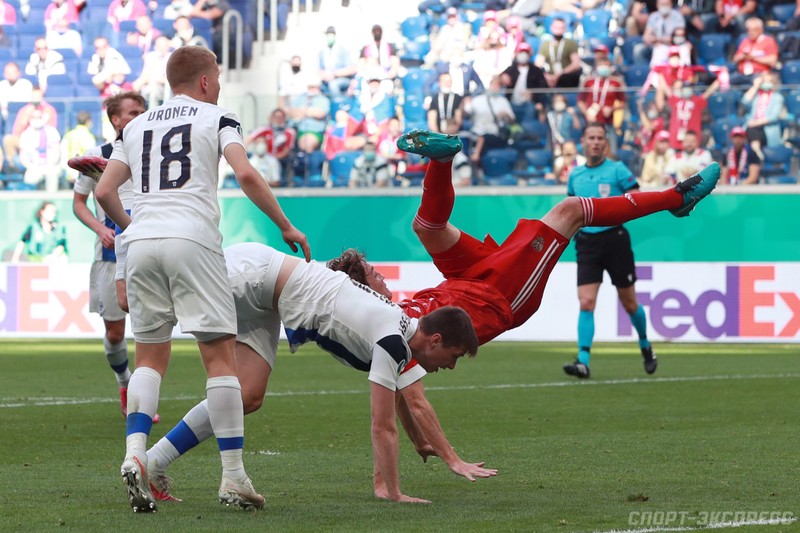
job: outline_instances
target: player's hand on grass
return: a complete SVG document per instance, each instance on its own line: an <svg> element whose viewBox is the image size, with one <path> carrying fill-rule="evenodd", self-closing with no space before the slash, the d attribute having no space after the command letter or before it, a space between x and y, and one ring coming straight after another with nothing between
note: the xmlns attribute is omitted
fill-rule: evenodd
<svg viewBox="0 0 800 533"><path fill-rule="evenodd" d="M478 478L485 478L492 477L497 475L497 469L484 468L485 462L469 463L463 461L459 459L458 461L448 465L455 474L460 475L473 482Z"/></svg>
<svg viewBox="0 0 800 533"><path fill-rule="evenodd" d="M102 246L107 249L114 249L116 232L115 233L115 229L107 227L103 227L103 229L98 233Z"/></svg>
<svg viewBox="0 0 800 533"><path fill-rule="evenodd" d="M311 261L311 253L307 238L304 234L292 225L287 229L282 232L282 238L289 246L293 252L298 252L298 246L302 251L306 262Z"/></svg>
<svg viewBox="0 0 800 533"><path fill-rule="evenodd" d="M68 160L67 164L71 168L87 176L95 181L99 181L109 161L99 156L77 156Z"/></svg>

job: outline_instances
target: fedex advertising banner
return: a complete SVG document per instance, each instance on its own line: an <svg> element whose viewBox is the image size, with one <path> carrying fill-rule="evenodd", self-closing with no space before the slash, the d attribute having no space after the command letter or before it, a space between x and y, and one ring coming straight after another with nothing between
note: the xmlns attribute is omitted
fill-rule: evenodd
<svg viewBox="0 0 800 533"><path fill-rule="evenodd" d="M647 314L649 333L652 340L746 342L799 342L800 335L800 263L737 264L733 263L687 263L665 262L641 264L638 269L637 295ZM48 265L0 264L0 337L100 337L103 332L102 320L95 314L89 313L89 264ZM578 310L575 263L558 263L549 281L540 310L524 325L501 336L503 340L573 341L576 336ZM415 291L438 284L443 278L430 262L377 263L396 299L411 297ZM619 304L614 288L606 278L601 288L595 315L597 341L634 340L635 333L626 314Z"/></svg>

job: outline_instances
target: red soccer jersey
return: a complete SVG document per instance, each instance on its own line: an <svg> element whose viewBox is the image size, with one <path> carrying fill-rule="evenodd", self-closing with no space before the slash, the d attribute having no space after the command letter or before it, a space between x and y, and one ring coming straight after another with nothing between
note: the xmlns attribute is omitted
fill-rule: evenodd
<svg viewBox="0 0 800 533"><path fill-rule="evenodd" d="M275 155L287 146L292 147L296 139L296 131L292 128L287 128L277 133L269 126L256 130L251 136L253 140L260 138L264 138L268 154Z"/></svg>
<svg viewBox="0 0 800 533"><path fill-rule="evenodd" d="M594 120L603 124L611 124L613 120L613 114L609 116L605 116L602 112L603 107L613 107L616 101L625 101L624 93L620 91L621 84L614 79L592 78L585 83L583 88L579 97L591 111L592 114L596 113Z"/></svg>
<svg viewBox="0 0 800 533"><path fill-rule="evenodd" d="M668 101L671 110L670 131L670 144L673 149L678 150L682 150L682 141L687 131L693 131L699 134L702 130L702 119L703 113L707 105L707 101L701 96L692 96L690 100L671 96Z"/></svg>
<svg viewBox="0 0 800 533"><path fill-rule="evenodd" d="M777 56L779 52L778 45L774 38L768 35L762 34L754 41L748 38L743 39L736 52L736 55L743 53L747 54L755 58L762 58L766 56L775 55ZM768 66L756 61L742 60L738 64L738 71L745 75L758 74L772 69Z"/></svg>
<svg viewBox="0 0 800 533"><path fill-rule="evenodd" d="M485 283L475 280L450 279L444 281L434 288L424 289L416 293L412 298L397 302L409 317L418 318L444 306L455 306L465 310L473 322L480 344L484 344L504 332L512 328L513 316L510 305L497 289Z"/></svg>

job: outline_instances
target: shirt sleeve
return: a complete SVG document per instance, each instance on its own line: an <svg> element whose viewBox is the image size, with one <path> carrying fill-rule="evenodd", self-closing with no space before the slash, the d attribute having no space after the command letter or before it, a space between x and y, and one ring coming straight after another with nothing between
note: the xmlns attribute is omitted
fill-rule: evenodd
<svg viewBox="0 0 800 533"><path fill-rule="evenodd" d="M235 143L244 146L244 144L241 125L237 115L232 112L227 112L220 117L218 135L220 152L224 151L227 146Z"/></svg>
<svg viewBox="0 0 800 533"><path fill-rule="evenodd" d="M29 225L23 234L20 239L21 241L26 243L30 242L32 235L32 227L33 226Z"/></svg>
<svg viewBox="0 0 800 533"><path fill-rule="evenodd" d="M121 162L130 167L124 147L122 137L124 130L114 143L114 148L110 157L109 156L109 160L116 160Z"/></svg>
<svg viewBox="0 0 800 533"><path fill-rule="evenodd" d="M413 358L412 360L399 375L397 383L397 388L402 389L422 379L427 373Z"/></svg>
<svg viewBox="0 0 800 533"><path fill-rule="evenodd" d="M619 185L623 191L628 191L639 187L638 182L628 167L621 161L616 161L616 168L617 180Z"/></svg>
<svg viewBox="0 0 800 533"><path fill-rule="evenodd" d="M402 336L398 334L394 334L383 338L376 343L373 348L373 356L370 368L369 376L369 380L384 387L393 391L398 389L398 379L400 374L403 370L410 359L410 351L406 342Z"/></svg>

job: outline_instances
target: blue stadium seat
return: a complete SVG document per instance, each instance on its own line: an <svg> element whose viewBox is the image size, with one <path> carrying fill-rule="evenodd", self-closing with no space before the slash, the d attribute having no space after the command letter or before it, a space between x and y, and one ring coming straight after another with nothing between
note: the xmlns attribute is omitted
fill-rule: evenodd
<svg viewBox="0 0 800 533"><path fill-rule="evenodd" d="M725 118L733 114L736 114L742 97L742 92L737 90L730 90L726 92L716 92L709 97L707 101L708 105L708 109L712 119L715 120Z"/></svg>
<svg viewBox="0 0 800 533"><path fill-rule="evenodd" d="M73 77L74 74L68 70L66 74L59 74L51 75L47 77L47 86L62 85L73 85L75 81Z"/></svg>
<svg viewBox="0 0 800 533"><path fill-rule="evenodd" d="M794 89L785 94L785 104L787 112L791 114L793 119L800 120L800 90Z"/></svg>
<svg viewBox="0 0 800 533"><path fill-rule="evenodd" d="M771 14L772 18L779 22L780 26L782 27L794 17L794 12L797 7L793 4L777 4L772 6L771 10Z"/></svg>
<svg viewBox="0 0 800 533"><path fill-rule="evenodd" d="M773 184L777 184L796 185L798 182L797 177L788 175L781 175L779 176L769 176L763 177L763 182L769 185Z"/></svg>
<svg viewBox="0 0 800 533"><path fill-rule="evenodd" d="M425 128L427 123L427 113L420 100L406 100L403 106L403 113L405 118L406 126L418 128Z"/></svg>
<svg viewBox="0 0 800 533"><path fill-rule="evenodd" d="M632 150L619 148L616 153L616 159L624 163L633 174L638 174L638 161L637 154Z"/></svg>
<svg viewBox="0 0 800 533"><path fill-rule="evenodd" d="M523 132L515 138L514 147L517 151L524 151L532 149L540 149L546 147L549 133L549 126L535 118L527 118L519 122Z"/></svg>
<svg viewBox="0 0 800 533"><path fill-rule="evenodd" d="M584 34L584 38L600 38L608 35L609 23L611 19L611 14L608 10L602 9L592 9L584 12L583 17L579 20L583 27Z"/></svg>
<svg viewBox="0 0 800 533"><path fill-rule="evenodd" d="M429 40L418 40L416 41L406 41L403 45L404 50L400 57L401 61L422 64L426 55L430 52L431 45Z"/></svg>
<svg viewBox="0 0 800 533"><path fill-rule="evenodd" d="M30 54L34 53L35 47L35 41L42 35L36 34L25 34L23 33L18 35L18 45L17 50L18 62L22 63L26 62ZM20 66L24 69L24 65Z"/></svg>
<svg viewBox="0 0 800 533"><path fill-rule="evenodd" d="M640 36L630 36L625 38L621 47L621 51L624 59L623 63L626 65L631 65L640 63L634 53L634 47L638 44L643 43L643 38Z"/></svg>
<svg viewBox="0 0 800 533"><path fill-rule="evenodd" d="M74 49L70 48L64 48L60 49L53 49L61 54L65 61L68 60L79 59L79 57Z"/></svg>
<svg viewBox="0 0 800 533"><path fill-rule="evenodd" d="M46 96L48 99L55 98L71 98L75 97L76 92L74 86L70 84L58 85L60 84L53 85L47 84Z"/></svg>
<svg viewBox="0 0 800 533"><path fill-rule="evenodd" d="M730 139L730 132L733 127L740 125L729 120L715 120L711 125L712 136L714 140L714 149L719 150L724 150L731 144Z"/></svg>
<svg viewBox="0 0 800 533"><path fill-rule="evenodd" d="M790 174L793 151L787 147L782 145L772 147L768 146L762 147L764 159L761 171L762 176L786 175Z"/></svg>
<svg viewBox="0 0 800 533"><path fill-rule="evenodd" d="M18 11L17 29L18 33L34 33L38 35L46 35L46 29L44 25L45 8L31 8L27 20L22 21Z"/></svg>
<svg viewBox="0 0 800 533"><path fill-rule="evenodd" d="M158 29L161 33L170 38L174 37L175 33L173 26L174 21L166 19L153 19L154 27Z"/></svg>
<svg viewBox="0 0 800 533"><path fill-rule="evenodd" d="M512 148L500 148L486 151L481 158L481 167L483 171L484 178L487 184L495 186L506 186L517 185L517 179L513 174L516 164L518 156L518 152Z"/></svg>
<svg viewBox="0 0 800 533"><path fill-rule="evenodd" d="M537 178L543 178L545 174L552 171L553 159L553 155L551 151L547 149L529 149L524 151L524 160L526 164L526 169L512 172L517 177L527 180L534 180Z"/></svg>
<svg viewBox="0 0 800 533"><path fill-rule="evenodd" d="M638 88L643 86L649 75L651 70L649 64L636 64L628 66L624 71L624 76L626 84L629 88Z"/></svg>
<svg viewBox="0 0 800 533"><path fill-rule="evenodd" d="M411 41L421 39L427 39L430 34L428 17L421 15L406 18L400 25L401 32L404 38Z"/></svg>
<svg viewBox="0 0 800 533"><path fill-rule="evenodd" d="M697 48L698 62L703 65L712 65L710 64L720 65L725 63L727 56L727 49L730 43L730 36L727 34L704 34L700 40Z"/></svg>
<svg viewBox="0 0 800 533"><path fill-rule="evenodd" d="M795 85L800 84L800 60L790 60L785 62L784 61L781 71L781 80L784 85Z"/></svg>
<svg viewBox="0 0 800 533"><path fill-rule="evenodd" d="M574 31L576 25L577 15L571 12L563 11L554 11L545 16L543 24L544 30L549 33L551 24L553 20L559 18L564 20L566 24L566 32L570 33Z"/></svg>
<svg viewBox="0 0 800 533"><path fill-rule="evenodd" d="M0 61L4 64L9 61L16 59L17 55L15 49L11 48L0 48Z"/></svg>
<svg viewBox="0 0 800 533"><path fill-rule="evenodd" d="M307 154L299 151L294 163L294 174L293 181L295 186L302 187L322 187L326 185L322 175L323 166L326 160L324 152L318 150Z"/></svg>
<svg viewBox="0 0 800 533"><path fill-rule="evenodd" d="M120 53L120 54L128 60L131 58L141 59L143 55L141 50L138 46L125 44L121 44L116 48Z"/></svg>
<svg viewBox="0 0 800 533"><path fill-rule="evenodd" d="M349 183L350 173L353 167L355 160L360 154L360 152L354 151L338 153L329 163L330 177L332 183L334 187L344 187Z"/></svg>
<svg viewBox="0 0 800 533"><path fill-rule="evenodd" d="M401 80L403 88L406 94L406 100L410 95L413 99L415 97L421 99L425 97L425 86L432 75L430 70L418 68L409 68L406 74Z"/></svg>
<svg viewBox="0 0 800 533"><path fill-rule="evenodd" d="M136 28L136 20L124 20L119 22L119 31L124 34L129 32L133 32L137 31Z"/></svg>
<svg viewBox="0 0 800 533"><path fill-rule="evenodd" d="M78 84L75 88L75 96L78 98L99 98L100 91L92 84Z"/></svg>

